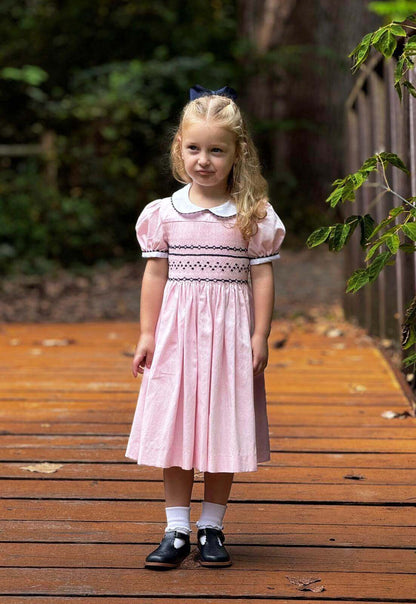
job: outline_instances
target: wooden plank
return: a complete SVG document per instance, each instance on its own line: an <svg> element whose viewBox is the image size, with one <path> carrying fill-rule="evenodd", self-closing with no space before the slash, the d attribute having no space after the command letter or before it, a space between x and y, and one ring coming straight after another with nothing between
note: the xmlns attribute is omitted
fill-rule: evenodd
<svg viewBox="0 0 416 604"><path fill-rule="evenodd" d="M226 522L235 522L252 523L254 516L256 520L256 526L275 523L277 528L284 524L302 524L331 526L336 525L355 526L414 527L413 507L404 505L390 506L344 505L311 503L305 504L297 503L231 502L227 510ZM0 521L46 520L67 521L97 521L97 517L102 522L126 521L155 522L165 523L166 519L164 507L161 502L134 501L70 500L31 500L30 505L23 499L0 500ZM192 505L192 516L200 511L200 503Z"/></svg>
<svg viewBox="0 0 416 604"><path fill-rule="evenodd" d="M397 422L393 424L394 430L385 424L373 427L355 425L351 426L314 425L299 423L295 425L288 424L282 425L277 423L277 419L270 423L270 438L275 439L281 438L350 439L365 439L369 440L394 439L414 440L416 436L416 418L408 418L408 422ZM71 429L71 424L63 431L58 425L51 432L42 433L40 424L36 429L25 431L25 427L17 433L8 429L3 430L0 439L1 445L6 448L24 440L36 445L40 442L49 439L53 446L68 446L76 438L81 438L88 443L99 440L106 444L118 443L122 447L129 435L129 430L122 425L114 428L110 424L108 434L98 425L91 430L89 425L78 424L79 430ZM119 436L119 440L114 440Z"/></svg>
<svg viewBox="0 0 416 604"><path fill-rule="evenodd" d="M164 573L162 582L159 574L140 569L58 569L50 569L28 568L22 573L21 569L7 568L0 569L0 589L5 595L21 594L40 595L119 595L140 597L159 596L167 597L172 594L189 597L193 595L194 585L198 586L199 597L255 597L260 598L274 595L280 598L298 598L305 592L299 592L287 578L288 572L277 570L262 572L239 570L232 567L224 570L215 569L215 580L201 580L201 572L208 572L202 569L180 569L173 572ZM352 600L396 600L398 591L397 575L390 573L382 574L368 573L324 572L319 574L320 583L325 589L324 595L326 599L342 599L347 592ZM400 574L400 599L413 601L416 588L416 574ZM299 572L294 568L288 576L299 577ZM308 571L315 577L313 560Z"/></svg>
<svg viewBox="0 0 416 604"><path fill-rule="evenodd" d="M319 484L319 489L313 484L235 483L232 488L230 502L247 501L277 502L319 502L384 504L388 505L401 504L416 507L416 485L371 485L363 481L348 481L350 484L336 485ZM25 480L13 479L0 481L0 490L2 499L29 499L36 498L50 499L133 500L160 501L164 499L163 482L134 481L107 481L93 480L89 481L71 480ZM193 492L192 501L203 500L203 483L195 483Z"/></svg>
<svg viewBox="0 0 416 604"><path fill-rule="evenodd" d="M317 483L330 484L342 484L354 479L363 481L367 484L398 485L416 485L416 469L398 469L348 468L339 468L287 467L272 465L274 466L261 466L257 472L235 473L234 484L245 483L280 483L313 484ZM66 479L112 481L130 481L134 482L162 480L162 470L154 468L130 464L65 464L54 473L46 474L28 471L25 465L13 463L0 463L0 478L15 478L31 481L42 479L52 481ZM203 482L203 473L195 473L195 482Z"/></svg>
<svg viewBox="0 0 416 604"><path fill-rule="evenodd" d="M342 568L346 574L361 572L379 574L389 574L394 573L398 575L414 573L415 557L414 549L370 549L339 547L322 548L261 546L253 545L249 549L244 545L238 546L227 540L228 547L235 566L239 570L266 572L278 569L282 571L291 571L296 567L296 572L307 573L313 568L313 572L335 572ZM144 567L144 560L147 554L154 549L150 544L100 544L14 543L2 543L2 567L36 568L48 568L53 558L54 566L61 568L135 568L140 569ZM197 548L192 544L192 551L186 568L200 568L196 558Z"/></svg>
<svg viewBox="0 0 416 604"><path fill-rule="evenodd" d="M302 422L301 413L297 413L298 421L296 421L296 410L288 407L277 410L274 414L269 414L269 428L276 436L286 429L288 435L294 434L295 430L314 436L317 432L326 430L335 437L345 429L345 433L353 437L358 434L371 436L371 431L393 438L401 436L405 438L415 432L414 419L409 417L400 418L408 421L397 421L391 422L382 417L381 413L377 416L369 415L368 423L359 419L356 415L334 415L324 413L320 415L306 414ZM113 424L109 422L96 423L92 422L81 422L77 423L67 422L40 421L36 422L14 422L2 421L1 426L0 437L8 435L51 435L55 436L74 435L81 436L85 435L120 436L128 437L131 426L131 422ZM404 409L390 409L402 413ZM382 412L386 411L385 407Z"/></svg>
<svg viewBox="0 0 416 604"><path fill-rule="evenodd" d="M295 546L363 548L404 548L413 550L416 539L416 526L395 526L359 524L319 524L318 519L316 523L306 524L296 523L284 522L280 523L277 513L275 522L263 522L254 524L250 520L234 522L227 520L225 527L228 544L256 545ZM0 543L17 542L28 544L33 542L78 543L131 543L154 544L158 536L162 535L164 527L162 520L152 522L146 521L111 521L55 520L18 520L0 521ZM193 523L197 518L197 510L192 509ZM195 524L193 530L195 534Z"/></svg>
<svg viewBox="0 0 416 604"><path fill-rule="evenodd" d="M409 453L416 453L416 438L396 438L392 434L391 438L380 438L360 436L356 438L352 437L330 437L299 436L297 437L283 436L276 437L271 434L270 443L272 451L296 450L301 449L305 451L346 451L363 452L367 451ZM19 448L23 451L52 450L90 450L93 456L98 449L104 451L117 451L121 461L124 457L127 441L127 437L101 435L97 436L83 435L56 436L30 435L24 436L7 435L1 437L2 456L7 458L9 450L14 451Z"/></svg>
<svg viewBox="0 0 416 604"><path fill-rule="evenodd" d="M81 597L73 596L68 597L52 596L34 596L30 596L30 603L46 603L51 602L54 604L93 604L97 603L108 604L138 604L138 598L120 597L97 596L91 597L85 596ZM277 600L274 598L270 599L266 597L260 599L248 597L243 599L232 597L232 604L264 604L275 604ZM28 604L28 598L24 596L0 596L0 604ZM142 600L142 602L151 602L151 604L171 604L176 601L171 598L165 598L153 597L150 599ZM225 597L215 598L203 598L204 604L220 604L226 601ZM181 597L181 604L201 604L201 598L195 598ZM357 600L332 600L333 604L356 604ZM302 603L310 604L318 599L315 598L311 600L306 598L302 597ZM293 600L283 599L279 598L279 604L286 604L293 603ZM374 604L373 602L360 600L360 604ZM388 604L399 604L397 600L396 601L390 600ZM401 604L413 604L412 602L400 601Z"/></svg>

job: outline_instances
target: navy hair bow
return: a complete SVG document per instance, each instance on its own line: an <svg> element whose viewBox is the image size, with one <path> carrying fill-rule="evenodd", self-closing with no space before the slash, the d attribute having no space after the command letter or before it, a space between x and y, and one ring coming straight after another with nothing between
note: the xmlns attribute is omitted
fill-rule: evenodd
<svg viewBox="0 0 416 604"><path fill-rule="evenodd" d="M230 98L234 101L237 99L237 93L233 88L226 86L218 90L213 90L207 89L200 85L196 85L191 88L189 92L191 101L204 96L218 95Z"/></svg>

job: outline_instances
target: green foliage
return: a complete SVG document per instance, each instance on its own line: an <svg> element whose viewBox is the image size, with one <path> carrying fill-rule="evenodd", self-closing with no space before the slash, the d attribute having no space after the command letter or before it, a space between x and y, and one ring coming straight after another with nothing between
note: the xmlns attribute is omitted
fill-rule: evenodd
<svg viewBox="0 0 416 604"><path fill-rule="evenodd" d="M392 153L382 152L371 157L366 160L357 172L348 175L342 179L338 179L333 183L334 189L326 200L333 208L340 202L351 201L355 201L355 191L361 187L368 179L371 173L378 169L380 165L384 169L387 163L398 168L407 174L410 173L400 158L396 154Z"/></svg>
<svg viewBox="0 0 416 604"><path fill-rule="evenodd" d="M128 0L113 4L99 0L59 3L55 0L21 4L10 0L0 2L1 64L0 81L0 136L2 143L38 143L47 130L56 133L56 145L51 151L55 156L57 175L55 186L46 185L44 158L0 158L0 268L2 272L45 270L56 262L68 266L82 262L89 264L103 259L138 256L133 226L140 210L150 200L169 192L174 185L170 173L168 152L172 129L187 98L187 88L198 82L216 89L227 83L239 89L240 63L235 61L236 9L233 0L172 0L168 3Z"/></svg>
<svg viewBox="0 0 416 604"><path fill-rule="evenodd" d="M390 209L387 216L377 224L369 213L364 216L351 215L341 224L320 227L311 234L306 242L309 247L314 247L326 242L330 250L339 251L345 246L355 228L360 224L361 232L360 245L366 250L365 266L355 270L348 280L346 292L355 293L367 284L374 282L385 267L394 264L398 251L415 254L416 248L416 197L404 198L397 192L392 189L387 179L386 167L389 165L400 170L409 175L409 171L397 154L382 152L374 155L366 160L358 171L334 182L334 189L326 200L332 208L346 201L354 201L358 189L369 184L382 189L382 195L378 194L369 207L376 204L387 191L401 200L401 204ZM397 50L399 39L403 42L394 73L394 87L402 100L402 88L407 89L410 94L416 97L416 88L406 78L407 72L415 66L412 57L416 55L416 35L408 37L408 30L416 30L416 14L405 17L408 12L401 12L398 16L395 12L392 17L394 21L366 35L350 54L354 61L353 71L357 70L367 59L372 47L386 58L390 58ZM416 344L416 295L407 309L402 328L402 346L405 350ZM369 7L380 14L388 14L392 11L416 10L416 2L397 1L395 2L371 2ZM404 359L402 366L406 367L416 363L416 352ZM368 183L369 176L375 172L376 182Z"/></svg>
<svg viewBox="0 0 416 604"><path fill-rule="evenodd" d="M385 266L394 262L399 249L404 252L414 253L415 246L401 240L400 235L416 242L416 223L414 219L416 215L416 198L405 199L403 204L392 208L387 216L377 224L371 214L350 216L342 223L317 228L308 238L306 244L311 248L326 242L330 251L340 251L348 242L355 229L359 224L361 230L360 243L361 247L366 250L366 267L357 269L348 280L346 291L353 293L357 291L367 284L374 282ZM396 154L383 152L375 155L366 160L358 171L334 182L335 189L326 200L332 207L347 200L354 201L357 190L366 185L369 175L373 172L378 172L379 180L378 186L385 192L395 193L390 187L386 178L386 166L390 165L408 174L408 169Z"/></svg>
<svg viewBox="0 0 416 604"><path fill-rule="evenodd" d="M369 55L372 47L379 52L386 58L391 58L397 49L399 41L403 42L401 49L398 54L394 77L394 86L401 100L402 98L402 87L406 88L410 94L416 97L416 89L406 76L409 70L414 67L414 63L413 58L416 54L416 35L408 37L408 32L415 29L411 22L416 23L416 14L411 14L401 19L397 19L373 32L366 34L349 56L353 58L353 72L357 71L361 65L365 62ZM393 3L371 3L380 5L383 4L395 4ZM416 9L416 3L407 3L414 4Z"/></svg>
<svg viewBox="0 0 416 604"><path fill-rule="evenodd" d="M37 66L31 65L25 65L21 68L11 67L6 67L0 70L0 77L4 79L9 79L23 82L30 85L34 86L38 86L45 82L48 78L48 74L44 70Z"/></svg>
<svg viewBox="0 0 416 604"><path fill-rule="evenodd" d="M57 265L67 266L76 263L89 263L97 250L102 249L111 243L108 239L108 232L97 227L98 213L92 202L86 197L78 196L74 190L73 196L61 196L53 187L47 187L38 173L35 162L31 162L24 173L17 173L7 170L2 175L0 191L2 202L0 229L0 271L4 273L15 272L43 272ZM84 244L88 240L91 247Z"/></svg>
<svg viewBox="0 0 416 604"><path fill-rule="evenodd" d="M416 11L416 0L383 0L381 1L370 1L367 7L370 11L386 18L390 21L400 21L405 20L407 16Z"/></svg>

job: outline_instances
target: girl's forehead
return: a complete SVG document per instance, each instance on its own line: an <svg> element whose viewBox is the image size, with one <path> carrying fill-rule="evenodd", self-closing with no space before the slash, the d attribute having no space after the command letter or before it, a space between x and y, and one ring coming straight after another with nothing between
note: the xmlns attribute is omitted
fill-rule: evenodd
<svg viewBox="0 0 416 604"><path fill-rule="evenodd" d="M212 120L193 120L191 121L187 121L182 124L182 136L185 138L191 138L198 137L198 138L223 140L227 142L234 142L236 139L236 135L228 128Z"/></svg>

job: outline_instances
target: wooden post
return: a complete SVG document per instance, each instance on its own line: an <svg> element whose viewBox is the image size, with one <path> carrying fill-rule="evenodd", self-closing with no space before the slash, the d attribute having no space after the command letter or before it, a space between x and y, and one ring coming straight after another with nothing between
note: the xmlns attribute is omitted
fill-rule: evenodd
<svg viewBox="0 0 416 604"><path fill-rule="evenodd" d="M49 130L42 134L41 143L41 149L46 161L44 173L45 180L48 185L57 188L58 186L58 166L56 146L56 136L55 132Z"/></svg>

